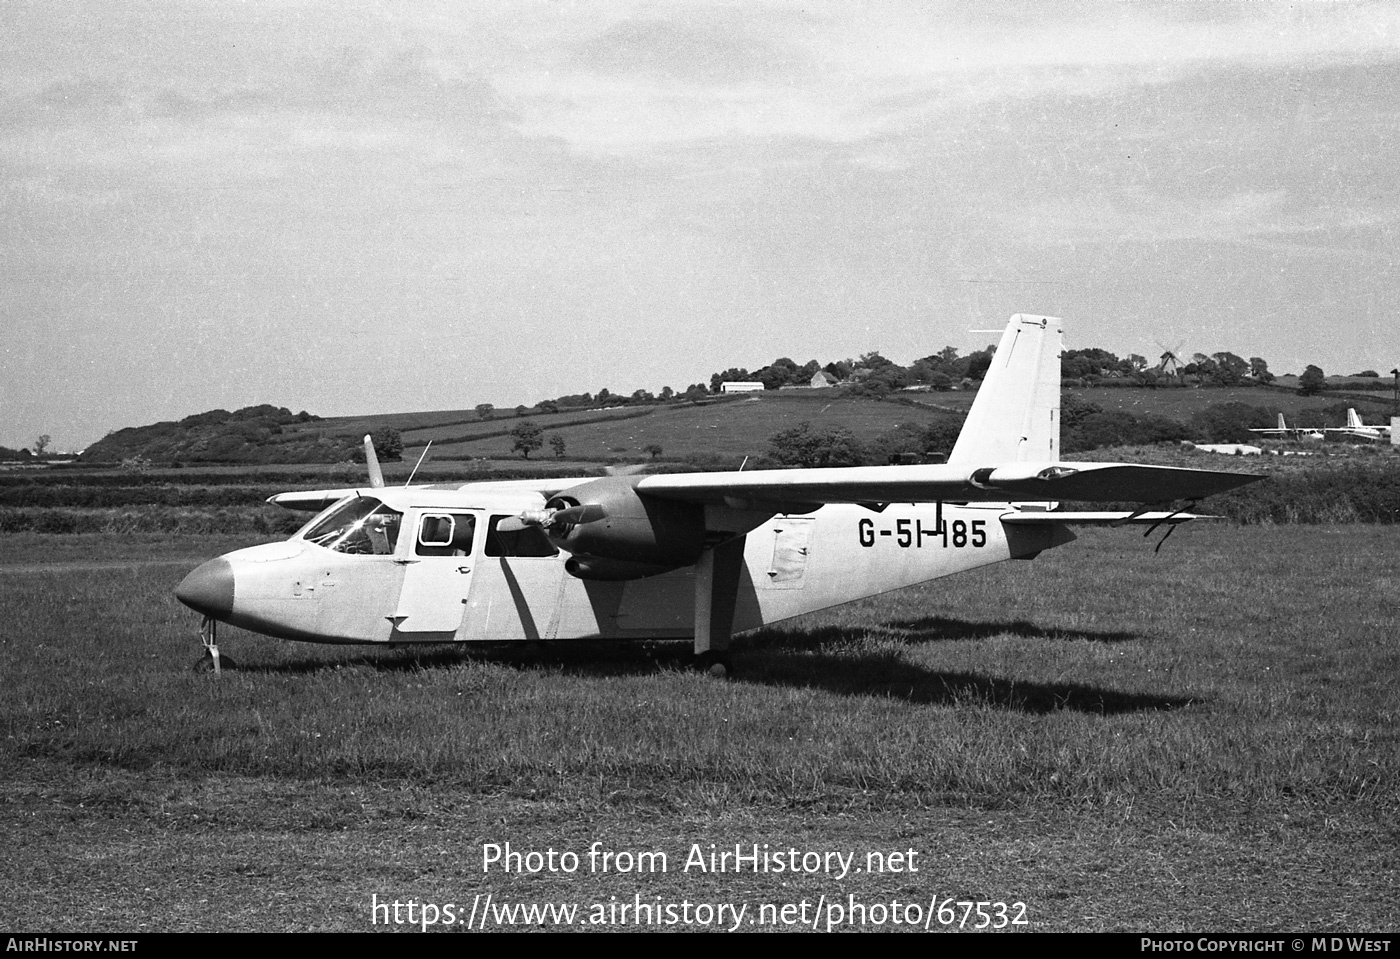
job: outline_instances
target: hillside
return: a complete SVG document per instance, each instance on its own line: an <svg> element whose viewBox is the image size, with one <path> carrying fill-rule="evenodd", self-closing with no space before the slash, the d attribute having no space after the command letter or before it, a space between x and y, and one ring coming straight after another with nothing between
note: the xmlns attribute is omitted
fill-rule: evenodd
<svg viewBox="0 0 1400 959"><path fill-rule="evenodd" d="M746 456L756 458L766 453L771 435L806 421L826 429L845 428L864 441L904 423L927 424L963 415L972 395L956 405L948 404L952 413L929 406L847 396L837 391L781 390L739 396L703 404L675 403L620 410L580 423L581 417L562 414L529 418L544 428L546 438L556 434L563 438L569 460L595 461L648 459L647 446L660 446L663 458L720 466L738 466ZM433 459L512 457L512 439L508 434L492 437L439 441L433 447ZM405 458L416 457L419 444L425 443L430 430L405 434ZM507 431L515 421L506 420Z"/></svg>
<svg viewBox="0 0 1400 959"><path fill-rule="evenodd" d="M511 432L523 421L540 428L546 444L530 461L598 463L660 459L710 467L732 467L768 454L770 437L805 422L822 431L844 431L864 445L901 425L921 435L944 434L961 422L977 391L899 392L876 398L845 389L784 389L702 399L642 402L601 408L563 408L521 416L512 411L452 410L324 418L265 405L231 412L220 410L112 433L85 451L83 462L91 464L146 462L156 465L250 465L340 463L361 458L359 441L367 433L395 432L402 445L402 458L412 464L431 440L434 463L499 461L521 463ZM1347 407L1355 407L1368 422L1387 422L1391 398L1384 393L1354 394L1329 391L1300 397L1295 390L1270 386L1145 388L1100 385L1064 389L1066 449L1089 448L1109 442L1147 442L1183 439L1238 441L1243 437L1205 436L1203 423L1228 405L1241 426L1271 426L1280 411L1292 426L1341 426ZM1096 410L1115 428L1112 437L1098 429L1072 444L1076 411ZM1151 421L1152 432L1124 432L1124 424ZM564 444L561 458L547 442L556 437Z"/></svg>
<svg viewBox="0 0 1400 959"><path fill-rule="evenodd" d="M150 463L165 465L206 464L287 464L336 463L353 457L359 439L304 411L295 415L285 408L262 405L234 411L215 410L172 421L114 431L85 450L80 460L85 464Z"/></svg>

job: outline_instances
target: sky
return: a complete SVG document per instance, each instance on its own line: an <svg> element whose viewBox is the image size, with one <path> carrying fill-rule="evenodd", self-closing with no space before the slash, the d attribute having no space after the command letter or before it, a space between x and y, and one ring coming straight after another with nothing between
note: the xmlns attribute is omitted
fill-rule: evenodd
<svg viewBox="0 0 1400 959"><path fill-rule="evenodd" d="M1400 4L1353 2L708 2L232 0L6 0L0 37L0 445L80 449L114 429L264 402L326 416L515 405L572 393L685 387L733 365L756 369L779 357L827 362L875 351L904 364L943 348L982 349L1014 312L1063 316L1067 345L1157 358L1164 349L1264 357L1274 372L1390 370L1400 362L1396 233L1400 217Z"/></svg>

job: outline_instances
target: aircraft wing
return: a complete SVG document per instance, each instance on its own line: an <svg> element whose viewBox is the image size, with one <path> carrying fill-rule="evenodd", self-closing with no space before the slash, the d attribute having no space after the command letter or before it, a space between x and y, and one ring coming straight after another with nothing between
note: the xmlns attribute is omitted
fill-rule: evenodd
<svg viewBox="0 0 1400 959"><path fill-rule="evenodd" d="M1380 429L1369 427L1362 428L1343 427L1339 428L1325 428L1323 432L1332 433L1337 433L1344 436L1371 441L1377 441L1388 437L1389 431L1382 432Z"/></svg>
<svg viewBox="0 0 1400 959"><path fill-rule="evenodd" d="M358 492L356 488L284 492L267 498L268 503L299 511L320 512L342 499Z"/></svg>
<svg viewBox="0 0 1400 959"><path fill-rule="evenodd" d="M665 499L722 504L737 508L796 512L827 503L956 502L1062 501L1165 503L1177 500L1194 500L1252 483L1265 477L1255 474L1111 463L1060 462L1050 463L1018 462L976 469L960 464L807 469L646 476L635 485L638 493Z"/></svg>
<svg viewBox="0 0 1400 959"><path fill-rule="evenodd" d="M541 504L545 498L573 486L588 482L597 477L577 477L475 482L463 484L431 484L419 485L411 488L451 491L458 490L470 490L475 494L538 494ZM268 503L299 511L319 512L346 497L357 494L376 496L385 495L385 487L357 487L337 489L281 492L268 498ZM390 493L407 487L387 488Z"/></svg>

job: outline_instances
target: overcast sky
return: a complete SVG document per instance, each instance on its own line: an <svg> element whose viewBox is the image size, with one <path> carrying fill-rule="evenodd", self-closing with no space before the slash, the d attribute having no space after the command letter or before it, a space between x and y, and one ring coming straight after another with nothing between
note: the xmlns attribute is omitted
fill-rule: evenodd
<svg viewBox="0 0 1400 959"><path fill-rule="evenodd" d="M27 446L47 432L58 449L78 449L117 428L263 402L330 415L529 403L566 393L683 387L732 364L757 368L780 356L825 362L876 350L903 364L944 347L981 348L1015 311L1063 316L1067 345L1157 357L1164 347L1265 357L1275 372L1389 370L1400 360L1396 235L1400 212L1400 6L1362 3L1267 3L601 2L83 2L4 0L0 37L0 445Z"/></svg>

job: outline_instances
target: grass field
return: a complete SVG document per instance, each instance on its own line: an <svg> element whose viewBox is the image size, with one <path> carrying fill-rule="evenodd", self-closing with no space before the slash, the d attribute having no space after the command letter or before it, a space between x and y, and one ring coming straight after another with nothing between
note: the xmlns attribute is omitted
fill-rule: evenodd
<svg viewBox="0 0 1400 959"><path fill-rule="evenodd" d="M1390 393L1341 393L1329 391L1310 396L1301 396L1293 389L1249 387L1231 388L1179 388L1156 390L1099 387L1064 390L1066 394L1074 394L1107 410L1123 410L1137 414L1149 414L1162 416L1188 423L1192 416L1213 405L1228 403L1241 403L1284 413L1291 426L1300 411L1326 408L1343 403L1354 406L1366 422L1387 422L1392 404ZM1345 426L1344 417L1337 417L1328 425Z"/></svg>
<svg viewBox="0 0 1400 959"><path fill-rule="evenodd" d="M825 428L843 427L866 439L906 422L922 423L948 415L932 407L875 401L828 391L791 390L757 393L706 405L674 404L645 408L647 416L625 415L619 410L606 419L592 412L593 422L570 426L551 426L551 418L563 423L587 418L580 414L558 414L554 417L533 417L529 420L544 428L546 437L558 433L566 442L568 457L589 461L648 458L643 448L654 443L662 447L666 459L695 458L736 466L747 456L755 457L767 453L769 436L806 420ZM511 457L512 437L500 436L434 446L434 457ZM405 441L421 445L430 434L414 432ZM497 419L497 428L509 429L514 419ZM415 448L405 452L405 458L416 455ZM961 416L971 399L959 406Z"/></svg>
<svg viewBox="0 0 1400 959"><path fill-rule="evenodd" d="M846 428L864 441L903 423L921 423L964 415L976 395L974 391L904 394L899 402L884 402L836 391L783 390L751 394L702 406L673 404L599 411L576 411L529 418L549 435L563 436L570 459L594 462L646 458L645 447L651 444L662 446L664 459L700 459L720 465L737 465L745 457L767 453L769 436L806 420L821 428ZM1065 391L1106 409L1163 416L1185 423L1212 404L1243 403L1284 413L1292 423L1300 411L1352 402L1367 422L1387 422L1390 399L1388 394L1298 396L1294 391L1257 388L1217 389L1168 389L1084 388ZM509 431L517 419L503 414L492 420L410 428L404 422L405 459L414 460L427 440L434 439L434 457L513 458L512 438L504 435L472 439L473 434ZM1343 425L1344 418L1336 415L1334 425ZM548 457L548 447L536 455Z"/></svg>
<svg viewBox="0 0 1400 959"><path fill-rule="evenodd" d="M470 653L348 649L286 644L225 629L223 647L242 667L219 677L194 673L197 618L174 601L171 588L198 561L247 542L234 537L16 535L0 540L1 826L8 847L0 862L0 924L18 931L371 929L371 901L560 903L679 902L759 906L956 901L1022 902L1032 930L1393 930L1400 925L1400 745L1395 622L1400 602L1400 531L1393 527L1194 527L1181 530L1159 555L1131 531L1096 531L1031 563L1013 563L848 606L741 638L734 681L715 681L686 670L686 645L574 646ZM900 872L718 874L682 868L692 844L826 852L907 854ZM577 873L484 871L482 846L509 842L515 851L572 851L583 857ZM605 852L666 852L666 872L590 871L590 844Z"/></svg>

